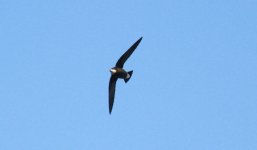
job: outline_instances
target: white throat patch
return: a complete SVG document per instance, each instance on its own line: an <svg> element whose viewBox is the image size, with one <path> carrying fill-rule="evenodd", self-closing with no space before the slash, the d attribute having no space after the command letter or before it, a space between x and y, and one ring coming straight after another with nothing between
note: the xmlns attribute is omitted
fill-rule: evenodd
<svg viewBox="0 0 257 150"><path fill-rule="evenodd" d="M118 71L114 69L110 69L110 72L113 74L117 72Z"/></svg>

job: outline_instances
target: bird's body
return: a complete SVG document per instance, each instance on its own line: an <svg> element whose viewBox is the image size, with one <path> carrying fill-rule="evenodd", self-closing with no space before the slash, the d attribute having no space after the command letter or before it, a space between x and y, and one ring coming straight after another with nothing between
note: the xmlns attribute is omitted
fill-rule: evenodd
<svg viewBox="0 0 257 150"><path fill-rule="evenodd" d="M116 66L110 69L111 75L110 81L109 84L109 113L111 114L112 109L114 101L115 93L116 82L118 78L123 79L124 79L125 83L127 83L131 77L133 72L134 71L128 71L128 72L123 69L123 66L126 61L134 51L141 41L142 39L142 37L134 43L119 59L116 64Z"/></svg>
<svg viewBox="0 0 257 150"><path fill-rule="evenodd" d="M129 74L122 68L115 67L110 70L112 75L118 78L124 79L128 77Z"/></svg>

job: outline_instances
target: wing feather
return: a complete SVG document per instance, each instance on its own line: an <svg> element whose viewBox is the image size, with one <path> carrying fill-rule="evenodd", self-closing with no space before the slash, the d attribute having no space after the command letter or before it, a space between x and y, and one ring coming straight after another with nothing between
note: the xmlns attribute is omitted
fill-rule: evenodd
<svg viewBox="0 0 257 150"><path fill-rule="evenodd" d="M142 37L136 41L124 54L120 57L116 64L116 67L123 68L123 66L126 61L134 51L137 47L141 41L143 37Z"/></svg>
<svg viewBox="0 0 257 150"><path fill-rule="evenodd" d="M109 83L109 112L111 115L113 104L114 104L115 90L117 78L113 76L111 76Z"/></svg>

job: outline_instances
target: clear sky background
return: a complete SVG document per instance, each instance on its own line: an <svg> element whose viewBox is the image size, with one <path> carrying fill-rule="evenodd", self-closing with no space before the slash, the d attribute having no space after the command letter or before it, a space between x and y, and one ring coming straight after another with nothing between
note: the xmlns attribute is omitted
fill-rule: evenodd
<svg viewBox="0 0 257 150"><path fill-rule="evenodd" d="M0 0L0 150L7 150L143 150L246 150L257 150L257 0L251 0L144 0L140 1L132 0L128 1L72 0ZM117 81L116 96L112 116L108 112L108 84L110 76L109 69L114 66L119 57L141 36L145 37L125 65L125 70L135 70L131 80L126 84L121 80Z"/></svg>

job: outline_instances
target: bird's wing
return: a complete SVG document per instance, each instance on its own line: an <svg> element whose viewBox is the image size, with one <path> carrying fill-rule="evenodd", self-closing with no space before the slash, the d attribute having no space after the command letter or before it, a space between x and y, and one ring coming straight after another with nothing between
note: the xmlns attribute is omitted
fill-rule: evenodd
<svg viewBox="0 0 257 150"><path fill-rule="evenodd" d="M116 64L116 67L123 68L123 66L126 61L134 51L137 47L141 41L143 37L142 37L136 41L124 54L120 57Z"/></svg>
<svg viewBox="0 0 257 150"><path fill-rule="evenodd" d="M116 85L117 77L116 77L112 75L109 82L109 113L111 114L114 101L115 93L115 89Z"/></svg>

